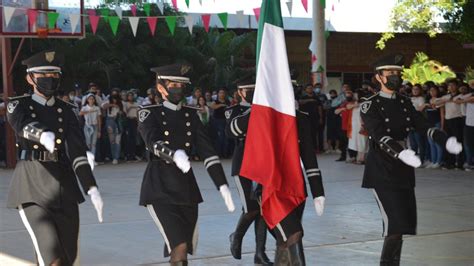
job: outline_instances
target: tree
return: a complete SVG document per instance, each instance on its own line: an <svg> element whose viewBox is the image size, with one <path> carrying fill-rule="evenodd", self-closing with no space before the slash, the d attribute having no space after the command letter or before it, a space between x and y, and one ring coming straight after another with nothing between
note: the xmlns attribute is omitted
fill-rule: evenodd
<svg viewBox="0 0 474 266"><path fill-rule="evenodd" d="M456 74L448 67L439 62L434 60L430 60L428 56L422 52L418 52L415 56L412 63L409 68L404 68L402 72L402 79L408 81L413 84L423 84L428 81L431 81L437 84L444 83L447 79L456 77Z"/></svg>
<svg viewBox="0 0 474 266"><path fill-rule="evenodd" d="M466 0L453 1L449 0L398 0L391 14L388 31L382 34L381 38L376 42L376 47L383 50L387 41L395 37L395 32L426 32L430 37L434 37L441 32L445 32L456 33L459 39L462 41L474 42L474 1ZM440 19L444 19L447 23L441 23Z"/></svg>

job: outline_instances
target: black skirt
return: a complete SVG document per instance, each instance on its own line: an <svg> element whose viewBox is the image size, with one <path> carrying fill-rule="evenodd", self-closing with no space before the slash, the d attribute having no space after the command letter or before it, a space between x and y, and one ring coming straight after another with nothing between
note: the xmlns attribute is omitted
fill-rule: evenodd
<svg viewBox="0 0 474 266"><path fill-rule="evenodd" d="M251 212L258 211L260 210L260 206L257 200L252 197L252 181L244 177L238 176L234 176L236 184L240 199L241 199L243 211L245 213Z"/></svg>
<svg viewBox="0 0 474 266"><path fill-rule="evenodd" d="M294 234L299 232L303 233L302 218L305 206L305 201L302 203L284 218L281 222L277 224L273 231L278 243L286 242L288 238Z"/></svg>
<svg viewBox="0 0 474 266"><path fill-rule="evenodd" d="M416 201L414 189L398 189L376 188L373 191L383 219L383 236L387 236L397 234L416 235L417 223L417 218Z"/></svg>
<svg viewBox="0 0 474 266"><path fill-rule="evenodd" d="M188 253L192 255L194 254L197 246L198 234L197 217L198 219L198 205L187 206L187 205L150 204L146 206L155 223L163 237L164 241L165 241L164 256L168 257L174 248L183 243L187 244Z"/></svg>

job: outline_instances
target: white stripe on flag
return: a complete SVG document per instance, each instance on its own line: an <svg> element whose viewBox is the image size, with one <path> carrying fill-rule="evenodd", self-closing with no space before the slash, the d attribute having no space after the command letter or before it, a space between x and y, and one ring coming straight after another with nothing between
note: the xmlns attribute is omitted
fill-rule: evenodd
<svg viewBox="0 0 474 266"><path fill-rule="evenodd" d="M289 69L284 32L283 28L271 24L265 23L261 44L261 49L259 58L255 92L253 104L269 107L281 113L286 114L291 116L295 116L295 105L294 94Z"/></svg>

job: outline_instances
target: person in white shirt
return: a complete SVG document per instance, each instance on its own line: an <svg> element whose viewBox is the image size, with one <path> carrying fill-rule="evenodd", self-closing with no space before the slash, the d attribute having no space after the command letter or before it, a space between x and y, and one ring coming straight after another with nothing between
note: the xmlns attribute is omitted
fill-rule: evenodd
<svg viewBox="0 0 474 266"><path fill-rule="evenodd" d="M464 123L465 124L460 104L456 103L455 100L459 94L458 86L458 82L456 79L452 79L447 82L448 86L448 94L444 96L438 101L436 103L437 106L445 106L445 125L444 129L449 137L455 136L459 140L463 140ZM446 163L444 168L449 169L453 169L455 166L459 169L463 169L464 159L464 151L457 155L446 154Z"/></svg>
<svg viewBox="0 0 474 266"><path fill-rule="evenodd" d="M195 89L192 96L188 97L187 98L187 104L190 106L196 106L198 103L198 98L202 96L202 92L200 88L195 88Z"/></svg>
<svg viewBox="0 0 474 266"><path fill-rule="evenodd" d="M465 104L465 117L464 136L465 162L466 160L465 167L466 170L474 170L474 90L469 89L462 99L458 100L458 104Z"/></svg>
<svg viewBox="0 0 474 266"><path fill-rule="evenodd" d="M425 167L428 165L424 163L426 156L427 138L423 135L422 135L415 131L411 131L408 136L411 149L415 151L419 155L420 159L423 164L421 167ZM412 95L411 100L414 107L416 111L423 113L426 106L426 102L421 85L415 84L412 89Z"/></svg>
<svg viewBox="0 0 474 266"><path fill-rule="evenodd" d="M125 153L126 160L131 161L138 160L136 155L137 137L137 131L138 123L137 116L138 110L140 106L135 100L135 96L133 92L128 92L126 96L126 102L123 102L124 111L126 116L126 127L124 128L124 132L126 136L126 140Z"/></svg>
<svg viewBox="0 0 474 266"><path fill-rule="evenodd" d="M79 115L84 117L85 122L84 127L84 133L86 141L86 146L87 144L89 150L95 155L96 151L96 143L98 138L100 138L101 126L101 109L96 102L95 95L91 94L86 95L87 104L82 107L79 113Z"/></svg>

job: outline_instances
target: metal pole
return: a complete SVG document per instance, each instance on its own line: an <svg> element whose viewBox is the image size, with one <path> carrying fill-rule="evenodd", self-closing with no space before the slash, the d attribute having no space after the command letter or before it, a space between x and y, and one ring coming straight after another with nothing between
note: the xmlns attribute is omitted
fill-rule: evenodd
<svg viewBox="0 0 474 266"><path fill-rule="evenodd" d="M325 86L326 59L326 48L325 25L325 13L323 5L321 0L313 0L313 7L312 11L313 17L312 40L312 67L311 71L312 73L313 83L320 83Z"/></svg>
<svg viewBox="0 0 474 266"><path fill-rule="evenodd" d="M3 37L4 38L0 38L1 45L1 49L2 59L1 57L2 65L3 89L4 94L3 97L4 102L8 102L8 97L14 96L13 82L12 77L8 72L12 66L11 45L11 39ZM16 164L16 159L15 134L7 122L6 131L6 160L7 168L14 168Z"/></svg>

